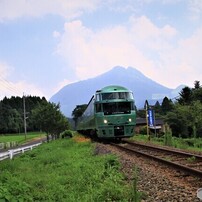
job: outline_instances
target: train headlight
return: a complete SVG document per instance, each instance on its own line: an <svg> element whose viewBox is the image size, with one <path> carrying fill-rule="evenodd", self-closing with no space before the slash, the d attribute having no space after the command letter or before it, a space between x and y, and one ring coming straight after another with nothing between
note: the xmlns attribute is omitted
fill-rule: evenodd
<svg viewBox="0 0 202 202"><path fill-rule="evenodd" d="M104 123L107 124L109 122L105 119L104 118Z"/></svg>
<svg viewBox="0 0 202 202"><path fill-rule="evenodd" d="M132 122L132 119L130 117L128 121L131 122Z"/></svg>

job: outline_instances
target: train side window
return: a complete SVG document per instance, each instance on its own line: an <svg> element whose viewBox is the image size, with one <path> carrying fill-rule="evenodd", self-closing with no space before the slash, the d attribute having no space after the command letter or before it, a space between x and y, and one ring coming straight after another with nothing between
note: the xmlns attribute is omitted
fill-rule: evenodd
<svg viewBox="0 0 202 202"><path fill-rule="evenodd" d="M96 101L100 101L100 94L96 94Z"/></svg>
<svg viewBox="0 0 202 202"><path fill-rule="evenodd" d="M101 104L97 103L99 104L96 104L96 112L102 112L102 109Z"/></svg>

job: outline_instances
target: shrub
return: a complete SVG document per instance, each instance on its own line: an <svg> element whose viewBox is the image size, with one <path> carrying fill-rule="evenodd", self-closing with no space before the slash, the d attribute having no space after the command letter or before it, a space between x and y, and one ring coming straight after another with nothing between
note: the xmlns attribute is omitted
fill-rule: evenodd
<svg viewBox="0 0 202 202"><path fill-rule="evenodd" d="M147 134L147 126L144 126L140 128L140 132L139 133L144 135Z"/></svg>
<svg viewBox="0 0 202 202"><path fill-rule="evenodd" d="M168 127L170 126L166 124L165 126L165 130L164 143L166 146L172 146L172 131L170 127Z"/></svg>
<svg viewBox="0 0 202 202"><path fill-rule="evenodd" d="M62 140L63 139L67 137L72 138L73 136L73 135L72 131L68 130L66 130L62 132L61 135Z"/></svg>

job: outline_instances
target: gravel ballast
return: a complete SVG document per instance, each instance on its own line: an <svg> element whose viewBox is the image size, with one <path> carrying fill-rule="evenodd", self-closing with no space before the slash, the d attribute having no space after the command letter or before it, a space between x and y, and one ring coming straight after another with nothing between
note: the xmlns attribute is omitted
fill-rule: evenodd
<svg viewBox="0 0 202 202"><path fill-rule="evenodd" d="M202 188L202 180L198 178L188 176L184 173L181 173L165 166L157 162L138 156L131 155L117 149L109 144L96 143L95 153L100 155L103 154L113 153L119 157L122 167L122 172L125 174L127 182L131 184L134 176L134 168L136 168L138 177L137 187L138 191L142 193L142 202L197 202L201 201L197 197L197 189Z"/></svg>

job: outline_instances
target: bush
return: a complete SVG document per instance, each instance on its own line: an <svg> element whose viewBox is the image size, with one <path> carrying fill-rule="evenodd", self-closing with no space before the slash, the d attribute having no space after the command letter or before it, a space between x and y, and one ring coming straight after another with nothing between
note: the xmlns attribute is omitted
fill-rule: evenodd
<svg viewBox="0 0 202 202"><path fill-rule="evenodd" d="M170 127L168 127L170 126L166 124L165 126L165 130L164 143L166 146L172 146L172 131Z"/></svg>
<svg viewBox="0 0 202 202"><path fill-rule="evenodd" d="M68 130L66 130L61 133L61 138L64 139L66 137L72 138L73 136L72 131Z"/></svg>
<svg viewBox="0 0 202 202"><path fill-rule="evenodd" d="M144 126L140 128L140 132L139 133L144 135L147 134L147 126Z"/></svg>

